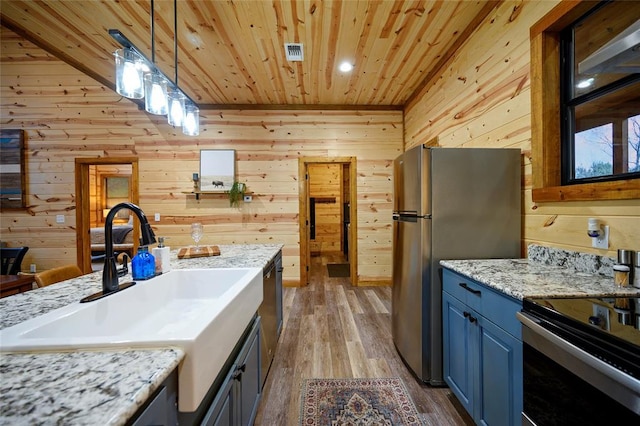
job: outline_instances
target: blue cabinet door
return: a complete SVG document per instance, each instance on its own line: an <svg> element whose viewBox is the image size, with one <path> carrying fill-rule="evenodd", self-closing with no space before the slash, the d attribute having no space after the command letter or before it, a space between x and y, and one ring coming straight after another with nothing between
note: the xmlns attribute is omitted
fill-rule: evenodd
<svg viewBox="0 0 640 426"><path fill-rule="evenodd" d="M443 365L444 379L469 414L473 412L474 400L474 361L478 357L473 354L477 351L475 345L470 322L467 318L469 313L467 306L448 293L443 291Z"/></svg>
<svg viewBox="0 0 640 426"><path fill-rule="evenodd" d="M479 335L479 393L476 401L474 417L481 425L521 425L522 397L522 343L514 337L483 317L479 317L478 321Z"/></svg>
<svg viewBox="0 0 640 426"><path fill-rule="evenodd" d="M520 339L520 325L514 314L521 309L522 303L461 275L445 269L443 276L443 364L445 381L467 411L477 424L493 426L521 425L522 400L522 343Z"/></svg>

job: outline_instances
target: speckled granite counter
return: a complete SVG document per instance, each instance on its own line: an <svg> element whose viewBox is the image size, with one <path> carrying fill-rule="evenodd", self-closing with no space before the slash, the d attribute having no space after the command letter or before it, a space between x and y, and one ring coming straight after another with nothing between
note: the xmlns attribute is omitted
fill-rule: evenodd
<svg viewBox="0 0 640 426"><path fill-rule="evenodd" d="M179 364L185 355L182 350L175 348L162 349L106 351L79 351L59 353L0 354L0 425L29 424L118 425L125 423ZM69 304L78 302L82 297L101 291L101 271L39 289L0 299L0 330ZM265 267L281 248L281 244L220 245L221 256L193 259L177 259L177 249L171 252L172 269L216 268L233 267ZM129 276L120 281L132 280Z"/></svg>
<svg viewBox="0 0 640 426"><path fill-rule="evenodd" d="M611 277L576 271L566 267L547 265L524 259L488 259L486 260L446 260L440 261L441 265L517 299L521 300L526 297L561 296L611 296L615 295L626 296L640 296L640 290L632 287L622 290L616 288Z"/></svg>

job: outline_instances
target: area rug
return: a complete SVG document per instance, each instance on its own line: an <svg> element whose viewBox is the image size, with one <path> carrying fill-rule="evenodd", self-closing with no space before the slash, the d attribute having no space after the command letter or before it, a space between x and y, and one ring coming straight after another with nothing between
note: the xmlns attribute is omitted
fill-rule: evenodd
<svg viewBox="0 0 640 426"><path fill-rule="evenodd" d="M345 263L343 264L327 264L327 268L329 277L350 277L350 263Z"/></svg>
<svg viewBox="0 0 640 426"><path fill-rule="evenodd" d="M414 404L410 398L404 384L400 378L361 378L357 379L307 379L303 381L300 418L300 425L307 426L357 426L366 425L371 426L422 425Z"/></svg>

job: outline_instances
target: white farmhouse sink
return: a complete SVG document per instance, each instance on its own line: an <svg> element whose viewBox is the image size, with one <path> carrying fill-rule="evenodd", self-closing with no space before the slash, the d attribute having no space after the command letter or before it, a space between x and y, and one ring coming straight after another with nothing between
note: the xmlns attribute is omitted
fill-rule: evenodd
<svg viewBox="0 0 640 426"><path fill-rule="evenodd" d="M140 281L134 286L96 301L85 303L77 302L0 331L0 352L22 352L106 348L140 348L179 347L185 351L186 357L179 369L179 411L190 412L196 409L263 300L262 268L225 268L221 269L202 269L174 270L147 281Z"/></svg>

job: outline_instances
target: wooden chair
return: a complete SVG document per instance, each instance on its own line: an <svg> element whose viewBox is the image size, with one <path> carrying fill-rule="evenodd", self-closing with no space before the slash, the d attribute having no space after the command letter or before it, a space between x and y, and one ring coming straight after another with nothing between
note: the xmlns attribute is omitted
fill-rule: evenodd
<svg viewBox="0 0 640 426"><path fill-rule="evenodd" d="M29 248L27 247L23 247L9 248L4 247L0 248L1 262L1 275L17 275L21 270L21 263L25 255Z"/></svg>
<svg viewBox="0 0 640 426"><path fill-rule="evenodd" d="M47 270L42 272L35 275L35 280L39 288L43 287L62 281L81 276L83 273L77 265L71 264L73 265L67 265Z"/></svg>

